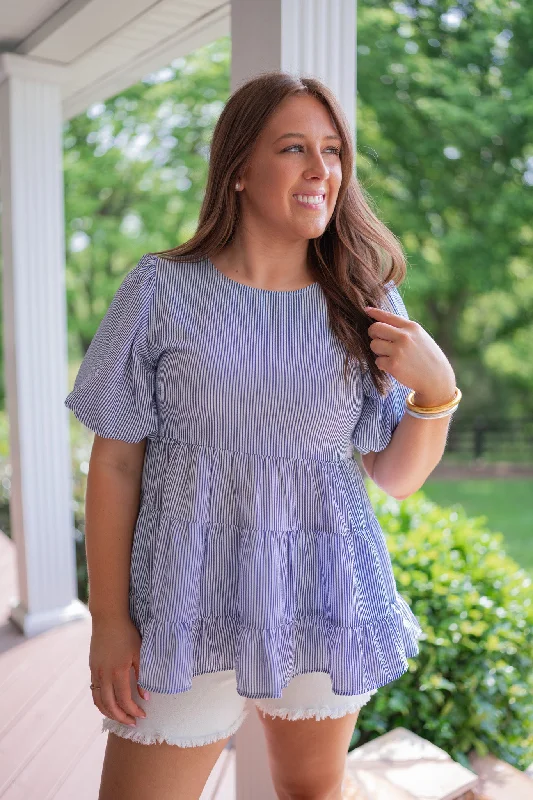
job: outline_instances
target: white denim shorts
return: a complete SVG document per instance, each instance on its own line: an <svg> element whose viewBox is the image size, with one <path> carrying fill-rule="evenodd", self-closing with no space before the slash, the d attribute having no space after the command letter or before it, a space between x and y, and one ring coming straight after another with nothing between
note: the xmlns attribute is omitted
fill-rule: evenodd
<svg viewBox="0 0 533 800"><path fill-rule="evenodd" d="M192 747L208 744L233 735L244 721L253 703L265 714L290 720L313 718L317 720L340 717L358 710L369 701L377 689L355 696L344 696L333 694L330 675L323 672L312 672L295 676L283 690L281 698L268 698L250 699L237 694L235 670L231 670L205 674L193 677L191 690L176 694L165 694L150 692L146 701L138 693L134 671L131 667L130 674L132 698L146 713L146 718L136 717L136 725L132 726L104 717L101 732L110 731L120 736L145 744L166 742L182 747Z"/></svg>

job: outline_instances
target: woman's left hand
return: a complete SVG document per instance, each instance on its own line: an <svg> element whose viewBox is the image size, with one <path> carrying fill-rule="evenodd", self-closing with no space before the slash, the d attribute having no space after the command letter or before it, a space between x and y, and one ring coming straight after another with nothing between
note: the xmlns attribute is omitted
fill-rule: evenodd
<svg viewBox="0 0 533 800"><path fill-rule="evenodd" d="M377 366L391 375L402 384L416 391L415 403L426 406L434 406L446 403L453 398L456 384L454 371L446 356L436 342L418 322L379 308L365 307L366 313L376 321L369 326L368 331L371 338L370 347L377 356L375 360Z"/></svg>

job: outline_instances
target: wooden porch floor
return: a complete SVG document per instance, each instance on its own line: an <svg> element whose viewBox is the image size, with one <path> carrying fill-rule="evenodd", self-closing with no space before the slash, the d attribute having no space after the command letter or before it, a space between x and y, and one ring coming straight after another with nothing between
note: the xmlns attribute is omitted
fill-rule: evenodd
<svg viewBox="0 0 533 800"><path fill-rule="evenodd" d="M88 661L91 625L90 619L71 622L29 639L25 638L9 620L9 598L16 595L16 552L13 542L0 530L0 799L6 800L97 800L103 759L108 734L100 731L102 716L92 701ZM229 745L221 755L211 774L200 800L235 800L235 751Z"/></svg>

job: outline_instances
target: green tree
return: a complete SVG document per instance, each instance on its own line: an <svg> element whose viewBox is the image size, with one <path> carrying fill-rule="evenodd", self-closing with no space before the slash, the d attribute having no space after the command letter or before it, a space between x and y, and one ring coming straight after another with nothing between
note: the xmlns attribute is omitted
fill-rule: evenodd
<svg viewBox="0 0 533 800"><path fill-rule="evenodd" d="M533 81L533 7L503 0L449 2L409 1L390 6L378 0L363 0L358 7L358 177L376 200L380 215L405 244L410 267L403 294L409 309L439 343L452 362L464 393L463 410L503 409L532 412L533 365L527 355L533 348L533 230L532 96Z"/></svg>

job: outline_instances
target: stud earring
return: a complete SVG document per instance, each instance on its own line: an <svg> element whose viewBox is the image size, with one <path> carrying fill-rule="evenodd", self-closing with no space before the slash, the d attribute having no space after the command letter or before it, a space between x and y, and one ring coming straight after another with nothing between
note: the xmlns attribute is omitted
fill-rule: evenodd
<svg viewBox="0 0 533 800"><path fill-rule="evenodd" d="M238 181L237 181L235 186L236 190L240 190L241 186L240 182Z"/></svg>

